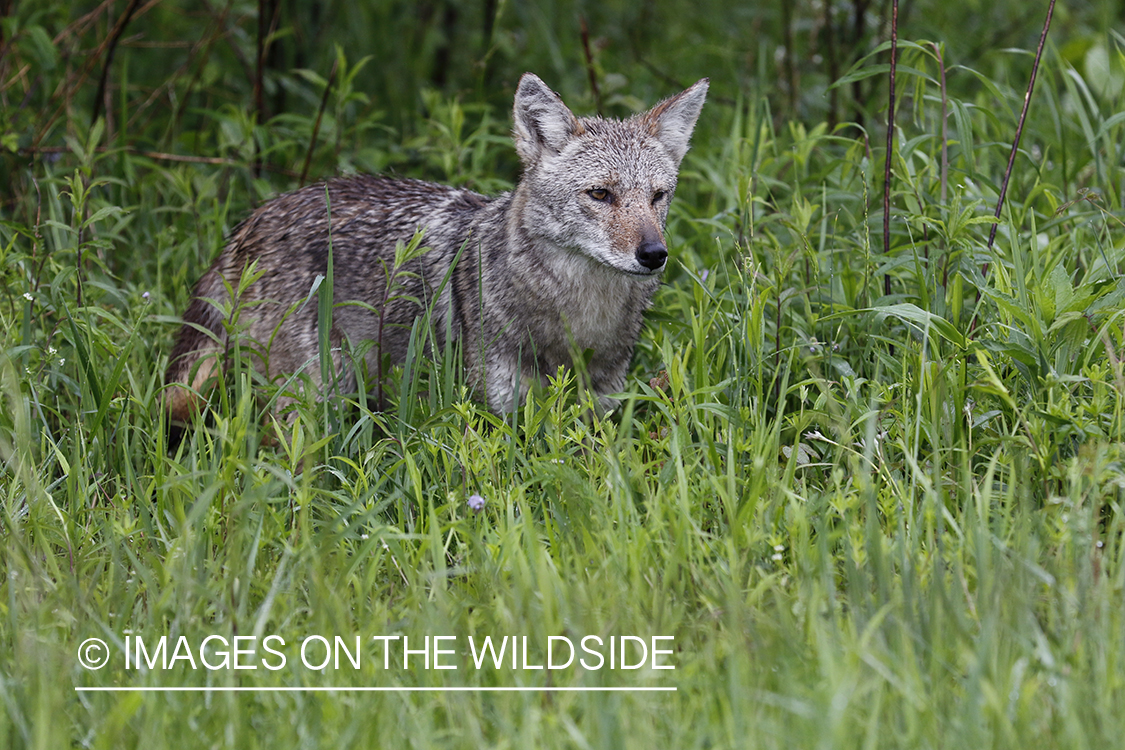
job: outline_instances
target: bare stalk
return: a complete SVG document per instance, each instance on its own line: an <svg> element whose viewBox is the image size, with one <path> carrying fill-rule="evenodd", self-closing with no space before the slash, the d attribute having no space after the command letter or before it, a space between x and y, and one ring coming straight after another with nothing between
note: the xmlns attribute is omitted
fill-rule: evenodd
<svg viewBox="0 0 1125 750"><path fill-rule="evenodd" d="M1038 68L1053 14L1056 0L1050 0L1045 21L1038 45L1014 140L1010 152L1007 166L998 198L994 214L994 221L991 226L987 247L988 251L992 249L997 231L998 225L1014 165L1037 75ZM981 296L981 292L978 288L977 297L978 304L969 330L975 330L977 322L977 313ZM990 265L987 261L982 265L982 277L987 277Z"/></svg>
<svg viewBox="0 0 1125 750"><path fill-rule="evenodd" d="M895 112L897 45L898 0L892 0L891 38L889 78L889 95L884 182L883 211L883 242L885 255L890 254L890 224L891 204L890 200L891 184L891 165L893 157L894 124ZM886 273L884 277L884 294L889 296L891 289L890 273Z"/></svg>
<svg viewBox="0 0 1125 750"><path fill-rule="evenodd" d="M988 244L988 249L992 248L1008 187L1026 118L1045 42L1049 29L1055 5L1055 0L1050 0L1047 14L1039 42L1015 136L994 214L996 220L991 226ZM987 275L988 265L986 262L983 273Z"/></svg>
<svg viewBox="0 0 1125 750"><path fill-rule="evenodd" d="M112 30L108 41L106 56L95 97L91 119L91 123L95 122L101 113L109 71L112 63L116 47L126 26L127 26L139 4L139 0L131 0L124 13Z"/></svg>
<svg viewBox="0 0 1125 750"><path fill-rule="evenodd" d="M589 31L585 17L581 16L579 20L580 24L580 33L586 67L595 104L595 108L599 116L603 115L603 109L601 96L589 38Z"/></svg>
<svg viewBox="0 0 1125 750"><path fill-rule="evenodd" d="M334 62L330 73L314 125L304 164L301 172L299 184L303 186L305 184L312 156L316 143L323 116L329 96L337 74L339 59Z"/></svg>

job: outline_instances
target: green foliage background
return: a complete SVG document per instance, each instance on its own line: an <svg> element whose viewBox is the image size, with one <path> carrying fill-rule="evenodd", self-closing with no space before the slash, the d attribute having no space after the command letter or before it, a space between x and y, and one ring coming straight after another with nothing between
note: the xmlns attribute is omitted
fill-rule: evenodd
<svg viewBox="0 0 1125 750"><path fill-rule="evenodd" d="M0 1L0 560L0 745L8 747L1114 747L1125 734L1125 573L1122 538L1125 297L1125 37L1118 3L1058 4L994 243L988 239L1047 3L914 0L901 3L889 249L882 238L890 3L551 2L54 2ZM526 69L541 75L577 112L627 116L707 75L712 85L668 222L671 261L635 359L627 399L609 418L591 419L570 376L503 420L468 399L448 351L405 367L383 412L348 394L300 402L292 428L275 424L268 406L279 391L235 357L209 417L170 447L159 399L172 337L193 285L237 222L263 200L309 181L354 170L388 172L500 192L519 178L507 118L515 82ZM549 636L675 635L674 671L476 670L385 670L379 660L320 674L291 661L283 671L127 670L121 652L126 635L201 639L276 633L292 645L308 634L435 636L527 635L537 664ZM465 692L76 692L75 687L197 687L676 687L675 693ZM75 655L88 637L107 639L116 656L102 671L83 670Z"/></svg>

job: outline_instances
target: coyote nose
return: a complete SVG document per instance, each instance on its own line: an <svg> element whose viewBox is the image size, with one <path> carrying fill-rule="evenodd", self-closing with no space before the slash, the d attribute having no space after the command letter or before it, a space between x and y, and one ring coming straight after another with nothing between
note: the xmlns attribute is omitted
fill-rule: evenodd
<svg viewBox="0 0 1125 750"><path fill-rule="evenodd" d="M640 245L635 254L637 261L643 266L651 270L659 269L664 264L668 254L666 248L661 242L650 240L646 240Z"/></svg>

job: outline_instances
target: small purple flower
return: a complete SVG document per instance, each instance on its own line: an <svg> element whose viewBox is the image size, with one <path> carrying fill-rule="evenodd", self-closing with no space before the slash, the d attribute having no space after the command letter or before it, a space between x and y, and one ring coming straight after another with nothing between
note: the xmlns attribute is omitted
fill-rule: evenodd
<svg viewBox="0 0 1125 750"><path fill-rule="evenodd" d="M475 513L479 513L484 508L486 500L478 494L473 494L468 498L467 503L470 509Z"/></svg>
<svg viewBox="0 0 1125 750"><path fill-rule="evenodd" d="M142 294L142 298L146 303L149 301L150 297L150 293L147 291Z"/></svg>
<svg viewBox="0 0 1125 750"><path fill-rule="evenodd" d="M709 269L703 269L700 275L700 281L705 283L709 275Z"/></svg>

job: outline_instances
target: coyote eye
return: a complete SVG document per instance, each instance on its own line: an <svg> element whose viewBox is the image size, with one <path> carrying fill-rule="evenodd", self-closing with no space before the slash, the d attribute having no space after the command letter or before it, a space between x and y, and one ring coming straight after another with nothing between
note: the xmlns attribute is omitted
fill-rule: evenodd
<svg viewBox="0 0 1125 750"><path fill-rule="evenodd" d="M612 194L607 190L603 188L596 188L587 191L588 195L595 200L601 202L610 202L612 199Z"/></svg>
<svg viewBox="0 0 1125 750"><path fill-rule="evenodd" d="M659 190L654 193L652 201L654 204L660 201L665 197L666 193L662 190Z"/></svg>

